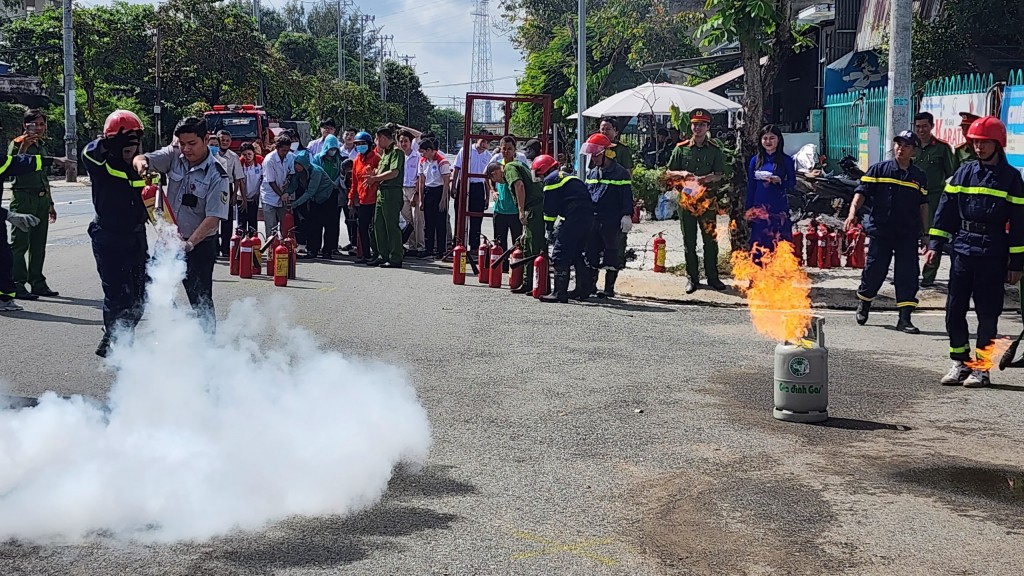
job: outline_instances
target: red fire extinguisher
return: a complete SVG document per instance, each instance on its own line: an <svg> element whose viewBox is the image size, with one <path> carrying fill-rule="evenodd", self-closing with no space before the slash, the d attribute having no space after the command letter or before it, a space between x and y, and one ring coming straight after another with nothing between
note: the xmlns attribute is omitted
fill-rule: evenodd
<svg viewBox="0 0 1024 576"><path fill-rule="evenodd" d="M633 210L631 220L632 224L638 224L641 220L641 202L634 202Z"/></svg>
<svg viewBox="0 0 1024 576"><path fill-rule="evenodd" d="M866 237L861 226L857 225L851 232L853 232L853 238L850 244L849 255L847 261L849 267L863 269L866 263L866 245L865 241Z"/></svg>
<svg viewBox="0 0 1024 576"><path fill-rule="evenodd" d="M239 247L242 236L242 229L237 227L230 239L229 264L229 273L233 276L238 276L240 272L239 269Z"/></svg>
<svg viewBox="0 0 1024 576"><path fill-rule="evenodd" d="M286 210L279 225L282 238L285 238L294 233L295 224L293 215L290 209L286 209Z"/></svg>
<svg viewBox="0 0 1024 576"><path fill-rule="evenodd" d="M800 264L804 264L803 255L804 257L804 235L801 231L798 225L794 225L794 231L793 229L792 239L794 247L794 252Z"/></svg>
<svg viewBox="0 0 1024 576"><path fill-rule="evenodd" d="M503 271L502 266L500 265L489 270L489 279L488 286L492 288L500 288L502 283ZM504 251L500 245L492 241L490 249L490 262L496 262L502 255Z"/></svg>
<svg viewBox="0 0 1024 576"><path fill-rule="evenodd" d="M489 284L490 262L490 248L487 242L486 238L481 237L481 242L478 248L478 256L477 260L478 268L478 282L482 284Z"/></svg>
<svg viewBox="0 0 1024 576"><path fill-rule="evenodd" d="M280 287L286 287L288 282L290 267L290 257L288 247L275 237L271 244L275 246L272 251L273 271L274 285ZM270 264L268 261L268 268Z"/></svg>
<svg viewBox="0 0 1024 576"><path fill-rule="evenodd" d="M805 236L807 249L806 260L807 267L818 267L818 238L817 225L816 221L811 220L807 232Z"/></svg>
<svg viewBox="0 0 1024 576"><path fill-rule="evenodd" d="M659 232L653 243L654 255L654 272L664 273L666 270L666 242L661 232Z"/></svg>
<svg viewBox="0 0 1024 576"><path fill-rule="evenodd" d="M460 244L455 247L452 252L453 260L453 284L458 285L464 285L466 278L467 252L466 248Z"/></svg>
<svg viewBox="0 0 1024 576"><path fill-rule="evenodd" d="M282 241L288 251L289 261L288 279L296 279L297 269L297 242L293 236L290 236Z"/></svg>
<svg viewBox="0 0 1024 576"><path fill-rule="evenodd" d="M524 269L522 265L514 268L510 267L509 278L509 285L510 289L515 290L521 287L524 279ZM513 251L510 257L510 262L518 262L524 258L524 254L520 247L517 246Z"/></svg>
<svg viewBox="0 0 1024 576"><path fill-rule="evenodd" d="M533 266L533 285L532 296L538 299L550 293L549 282L549 263L545 253L541 253L534 259Z"/></svg>
<svg viewBox="0 0 1024 576"><path fill-rule="evenodd" d="M251 237L247 236L242 238L239 244L239 267L240 277L244 279L251 279L253 276L253 242Z"/></svg>
<svg viewBox="0 0 1024 576"><path fill-rule="evenodd" d="M818 241L817 242L817 267L823 269L831 268L830 241L829 243L830 236L827 229L823 224L819 224L817 232Z"/></svg>
<svg viewBox="0 0 1024 576"><path fill-rule="evenodd" d="M253 274L258 275L262 274L262 243L256 230L251 231L250 239L252 244L253 256L252 260L253 262Z"/></svg>
<svg viewBox="0 0 1024 576"><path fill-rule="evenodd" d="M833 268L841 267L841 261L840 256L841 246L844 236L839 231L830 232L831 254L831 261L830 263Z"/></svg>

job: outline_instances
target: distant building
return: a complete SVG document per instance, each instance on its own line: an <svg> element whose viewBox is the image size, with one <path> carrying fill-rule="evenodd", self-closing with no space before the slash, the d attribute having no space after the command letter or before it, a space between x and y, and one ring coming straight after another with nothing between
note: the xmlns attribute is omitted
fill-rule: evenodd
<svg viewBox="0 0 1024 576"><path fill-rule="evenodd" d="M2 11L5 17L12 20L26 17L28 14L41 12L48 7L59 7L63 4L58 0L20 0L16 6L12 7L0 7L0 11Z"/></svg>

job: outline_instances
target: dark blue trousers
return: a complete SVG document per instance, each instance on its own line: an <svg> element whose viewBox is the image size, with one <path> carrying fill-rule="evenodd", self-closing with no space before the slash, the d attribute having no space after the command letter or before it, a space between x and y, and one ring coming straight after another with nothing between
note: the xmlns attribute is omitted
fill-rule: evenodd
<svg viewBox="0 0 1024 576"><path fill-rule="evenodd" d="M569 214L557 228L551 254L554 270L560 272L569 272L571 266L575 266L577 275L581 274L585 266L584 255L593 222L592 212L586 211L579 214Z"/></svg>
<svg viewBox="0 0 1024 576"><path fill-rule="evenodd" d="M869 246L866 261L857 295L860 300L869 301L874 299L886 278L891 263L895 258L894 273L897 307L907 306L916 307L919 284L920 267L918 249L918 238L914 236L896 236L880 235L869 237Z"/></svg>
<svg viewBox="0 0 1024 576"><path fill-rule="evenodd" d="M7 211L0 208L0 238L0 301L6 302L12 300L16 292L16 286L13 279L13 254L10 245L8 241L6 219Z"/></svg>
<svg viewBox="0 0 1024 576"><path fill-rule="evenodd" d="M126 232L106 229L96 222L92 222L88 229L104 295L103 310L103 320L106 333L111 334L118 322L130 329L135 327L141 320L145 295L145 288L148 278L146 271L148 246L144 227L140 226L138 230Z"/></svg>
<svg viewBox="0 0 1024 576"><path fill-rule="evenodd" d="M1004 292L1004 283L1007 271L1007 261L1005 255L997 257L975 256L964 256L953 251L948 289L945 320L950 342L950 357L954 360L966 361L971 359L967 315L973 298L978 323L977 342L978 349L988 346L997 335L999 317L1002 311Z"/></svg>
<svg viewBox="0 0 1024 576"><path fill-rule="evenodd" d="M612 221L608 220L595 219L590 233L586 251L586 259L588 264L592 269L609 268L621 269L623 264L619 249L621 230L619 220Z"/></svg>

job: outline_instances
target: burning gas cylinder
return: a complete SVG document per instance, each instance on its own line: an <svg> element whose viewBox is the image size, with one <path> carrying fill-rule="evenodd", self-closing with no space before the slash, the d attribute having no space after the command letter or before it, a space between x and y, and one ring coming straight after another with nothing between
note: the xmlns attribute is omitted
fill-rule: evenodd
<svg viewBox="0 0 1024 576"><path fill-rule="evenodd" d="M786 421L806 423L822 422L828 419L828 351L825 345L823 329L824 318L820 316L812 316L807 332L799 340L783 342L777 345L775 351L774 384L774 418Z"/></svg>

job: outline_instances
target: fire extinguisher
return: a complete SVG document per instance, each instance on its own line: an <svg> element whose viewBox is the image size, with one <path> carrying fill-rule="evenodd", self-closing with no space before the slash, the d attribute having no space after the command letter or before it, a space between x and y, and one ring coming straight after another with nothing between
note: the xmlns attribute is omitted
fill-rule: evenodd
<svg viewBox="0 0 1024 576"><path fill-rule="evenodd" d="M492 288L500 288L502 283L503 271L502 266L500 265L489 270L489 279L488 286ZM496 262L502 256L504 252L501 246L495 242L492 241L490 249L490 255L489 262Z"/></svg>
<svg viewBox="0 0 1024 576"><path fill-rule="evenodd" d="M817 232L817 267L823 269L831 268L831 259L829 242L830 236L827 229L823 224L819 224Z"/></svg>
<svg viewBox="0 0 1024 576"><path fill-rule="evenodd" d="M282 241L288 250L289 260L288 279L296 280L297 256L297 242L293 236L290 236Z"/></svg>
<svg viewBox="0 0 1024 576"><path fill-rule="evenodd" d="M290 255L287 246L276 238L272 241L272 245L275 245L272 252L273 270L274 285L280 287L286 287L288 281L290 269Z"/></svg>
<svg viewBox="0 0 1024 576"><path fill-rule="evenodd" d="M845 233L846 243L846 247L843 252L846 257L846 261L845 266L848 268L855 268L856 258L854 254L854 249L857 239L857 228L853 227Z"/></svg>
<svg viewBox="0 0 1024 576"><path fill-rule="evenodd" d="M524 270L522 266L512 268L510 265L509 280L509 285L510 289L515 290L521 287L524 279ZM510 257L510 262L516 262L520 261L524 258L524 254L520 247L516 246Z"/></svg>
<svg viewBox="0 0 1024 576"><path fill-rule="evenodd" d="M490 248L485 237L481 237L481 242L478 248L478 256L477 260L478 268L478 282L482 284L489 284L490 260Z"/></svg>
<svg viewBox="0 0 1024 576"><path fill-rule="evenodd" d="M280 231L282 238L286 238L294 233L295 224L294 221L294 217L290 209L286 209L280 224Z"/></svg>
<svg viewBox="0 0 1024 576"><path fill-rule="evenodd" d="M817 222L813 220L810 221L807 232L805 236L807 249L806 260L807 267L818 267L818 241Z"/></svg>
<svg viewBox="0 0 1024 576"><path fill-rule="evenodd" d="M848 263L852 261L851 267L861 269L865 268L866 260L866 237L861 226L857 225L854 229L855 235L851 247L848 259Z"/></svg>
<svg viewBox="0 0 1024 576"><path fill-rule="evenodd" d="M242 229L237 227L230 239L229 264L229 273L233 276L237 276L240 274L239 267L239 250L242 237Z"/></svg>
<svg viewBox="0 0 1024 576"><path fill-rule="evenodd" d="M841 244L845 236L838 231L835 231L830 233L831 251L831 261L830 263L833 268L841 267L840 252L842 248Z"/></svg>
<svg viewBox="0 0 1024 576"><path fill-rule="evenodd" d="M533 285L532 296L538 299L550 293L549 280L549 262L546 253L541 253L534 259L533 266Z"/></svg>
<svg viewBox="0 0 1024 576"><path fill-rule="evenodd" d="M800 264L804 264L803 255L804 257L804 235L801 231L798 225L794 225L794 231L793 229L792 239L794 247L794 252Z"/></svg>
<svg viewBox="0 0 1024 576"><path fill-rule="evenodd" d="M654 272L664 273L666 270L666 242L663 237L663 233L659 232L653 243L654 257Z"/></svg>
<svg viewBox="0 0 1024 576"><path fill-rule="evenodd" d="M251 279L253 276L253 243L251 237L247 236L242 238L239 244L239 265L240 277L244 279Z"/></svg>
<svg viewBox="0 0 1024 576"><path fill-rule="evenodd" d="M638 224L641 220L641 202L634 202L633 210L631 220L632 224Z"/></svg>
<svg viewBox="0 0 1024 576"><path fill-rule="evenodd" d="M262 274L262 243L256 230L251 230L250 240L251 239L253 254L253 274L258 275Z"/></svg>
<svg viewBox="0 0 1024 576"><path fill-rule="evenodd" d="M453 259L453 284L458 285L464 285L466 278L467 252L466 248L460 244L454 248L452 253Z"/></svg>

